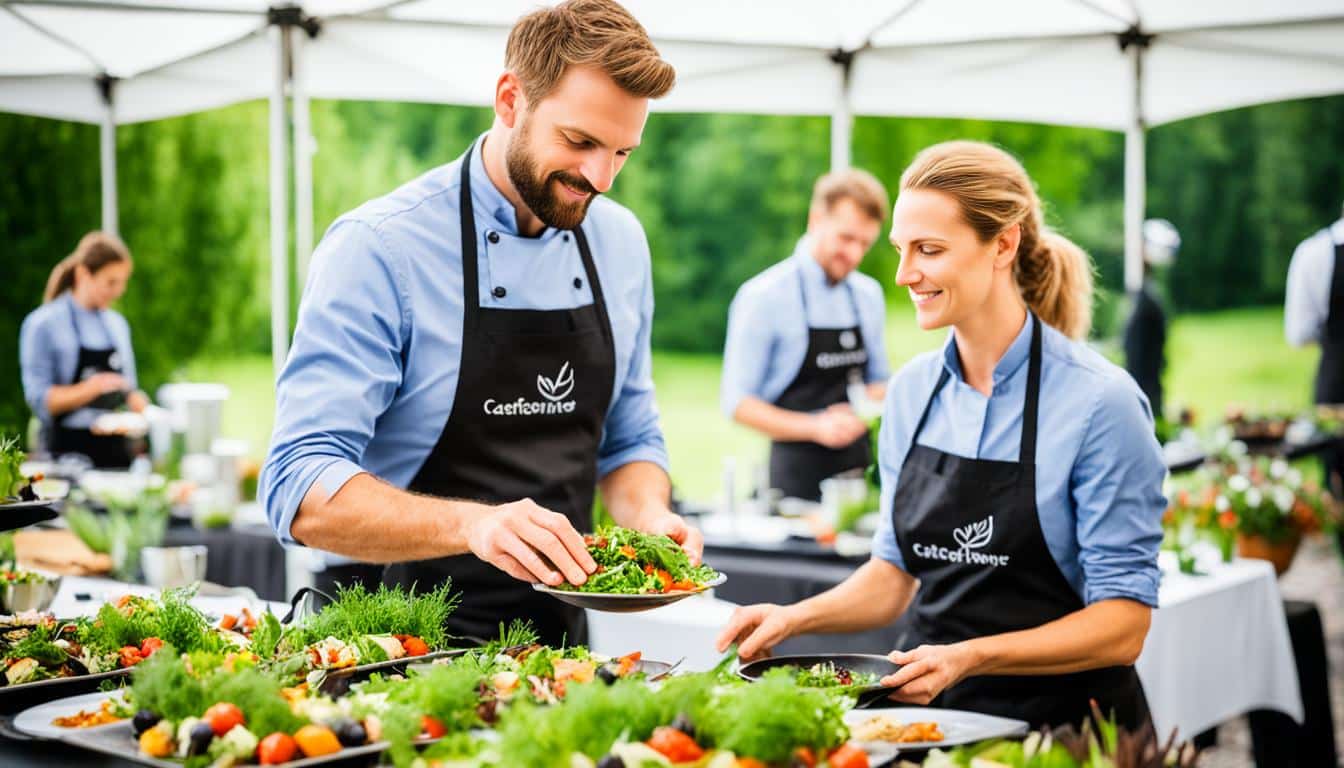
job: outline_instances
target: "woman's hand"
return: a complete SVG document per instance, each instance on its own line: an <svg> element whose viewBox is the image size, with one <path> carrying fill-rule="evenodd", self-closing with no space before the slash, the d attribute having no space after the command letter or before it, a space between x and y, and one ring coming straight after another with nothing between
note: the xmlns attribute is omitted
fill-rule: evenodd
<svg viewBox="0 0 1344 768"><path fill-rule="evenodd" d="M138 390L127 395L127 404L130 410L136 413L142 413L149 404L149 400L146 394Z"/></svg>
<svg viewBox="0 0 1344 768"><path fill-rule="evenodd" d="M916 705L927 705L943 691L974 673L979 662L974 650L966 642L947 645L923 645L908 651L892 651L887 658L902 667L896 672L881 679L880 685L898 689L888 697L895 701Z"/></svg>
<svg viewBox="0 0 1344 768"><path fill-rule="evenodd" d="M722 652L737 642L739 658L748 661L769 656L774 646L796 633L797 626L792 607L773 604L757 604L737 608L716 641L717 651Z"/></svg>

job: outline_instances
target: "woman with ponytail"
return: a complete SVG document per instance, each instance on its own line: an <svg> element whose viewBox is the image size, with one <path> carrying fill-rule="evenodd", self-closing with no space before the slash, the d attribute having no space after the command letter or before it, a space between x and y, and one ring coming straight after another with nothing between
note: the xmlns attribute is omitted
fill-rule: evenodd
<svg viewBox="0 0 1344 768"><path fill-rule="evenodd" d="M1081 342L1089 330L1092 266L1085 252L1045 226L1037 193L1022 166L1001 149L975 142L948 142L923 150L902 176L890 239L901 255L896 281L909 291L921 329L950 329L943 349L914 358L889 383L879 445L883 508L872 559L834 589L794 605L740 607L719 639L723 647L737 640L740 654L750 659L793 634L860 631L903 619L904 639L889 657L902 667L884 681L897 701L977 711L1028 720L1033 726L1078 724L1090 714L1090 699L1132 728L1149 719L1142 688L1133 667L1157 605L1164 468L1147 401L1130 376Z"/></svg>
<svg viewBox="0 0 1344 768"><path fill-rule="evenodd" d="M132 270L130 252L117 236L97 231L85 235L72 253L55 266L48 281L43 304L26 317L21 328L20 359L26 400L42 424L45 443L53 454L79 453L88 456L99 467L128 467L131 457L128 441L122 436L95 434L91 429L97 417L109 410L125 406L139 413L149 401L138 389L129 327L123 315L108 307L123 294Z"/></svg>

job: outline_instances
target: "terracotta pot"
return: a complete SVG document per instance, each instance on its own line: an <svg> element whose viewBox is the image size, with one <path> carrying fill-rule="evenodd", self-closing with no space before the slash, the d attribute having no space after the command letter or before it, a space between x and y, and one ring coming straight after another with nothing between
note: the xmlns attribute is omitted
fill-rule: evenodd
<svg viewBox="0 0 1344 768"><path fill-rule="evenodd" d="M1301 538L1299 533L1295 532L1289 538L1277 543L1272 543L1262 536L1238 534L1238 552L1241 557L1268 560L1273 564L1277 575L1282 575L1290 567L1299 547Z"/></svg>

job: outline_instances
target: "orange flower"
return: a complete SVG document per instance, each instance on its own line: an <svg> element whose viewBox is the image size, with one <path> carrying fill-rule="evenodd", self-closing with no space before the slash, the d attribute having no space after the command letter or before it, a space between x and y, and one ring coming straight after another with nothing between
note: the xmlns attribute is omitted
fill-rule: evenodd
<svg viewBox="0 0 1344 768"><path fill-rule="evenodd" d="M1177 503L1182 508L1188 508L1190 505L1190 501L1189 492L1186 490L1182 490L1178 492L1177 499Z"/></svg>
<svg viewBox="0 0 1344 768"><path fill-rule="evenodd" d="M1228 510L1221 513L1218 518L1219 525L1226 530L1232 530L1237 526L1238 520L1237 514L1233 510Z"/></svg>
<svg viewBox="0 0 1344 768"><path fill-rule="evenodd" d="M1175 510L1169 507L1164 513L1162 520L1163 525L1169 526L1174 524L1176 519Z"/></svg>

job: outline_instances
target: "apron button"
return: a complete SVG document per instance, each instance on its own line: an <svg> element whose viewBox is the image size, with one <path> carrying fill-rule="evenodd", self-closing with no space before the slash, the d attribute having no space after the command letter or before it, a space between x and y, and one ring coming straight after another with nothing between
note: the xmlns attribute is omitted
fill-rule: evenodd
<svg viewBox="0 0 1344 768"><path fill-rule="evenodd" d="M492 290L492 295L496 298L502 299L506 296L507 292L505 288L501 286L497 286Z"/></svg>
<svg viewBox="0 0 1344 768"><path fill-rule="evenodd" d="M493 231L489 231L487 234L487 240L492 244L497 244L500 240L500 236L497 232Z"/></svg>
<svg viewBox="0 0 1344 768"><path fill-rule="evenodd" d="M575 289L582 289L582 280L576 276L573 281L573 285Z"/></svg>
<svg viewBox="0 0 1344 768"><path fill-rule="evenodd" d="M570 237L569 233L565 232L567 233L562 234L562 239L564 242L568 242L570 238Z"/></svg>

